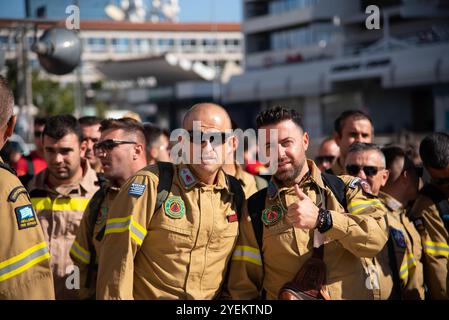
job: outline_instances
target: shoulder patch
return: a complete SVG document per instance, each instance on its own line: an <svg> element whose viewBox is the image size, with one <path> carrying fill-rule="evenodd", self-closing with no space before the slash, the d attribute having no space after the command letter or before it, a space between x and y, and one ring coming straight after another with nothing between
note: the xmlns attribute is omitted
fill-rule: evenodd
<svg viewBox="0 0 449 320"><path fill-rule="evenodd" d="M361 179L357 177L355 178L350 182L348 186L353 189L355 189L361 180Z"/></svg>
<svg viewBox="0 0 449 320"><path fill-rule="evenodd" d="M27 190L22 186L17 186L19 187L15 187L10 193L8 197L8 201L13 203L16 202L20 194L26 194L29 200L29 196Z"/></svg>
<svg viewBox="0 0 449 320"><path fill-rule="evenodd" d="M132 183L129 188L128 190L128 194L131 196L135 197L139 197L145 192L146 186L147 185L136 183Z"/></svg>
<svg viewBox="0 0 449 320"><path fill-rule="evenodd" d="M26 206L22 206L15 208L15 212L18 224L18 226L19 230L37 226L37 221L35 212L31 205L24 205Z"/></svg>
<svg viewBox="0 0 449 320"><path fill-rule="evenodd" d="M402 248L406 248L406 243L404 235L402 231L394 228L390 228L390 232L397 245Z"/></svg>
<svg viewBox="0 0 449 320"><path fill-rule="evenodd" d="M192 185L196 183L196 180L189 168L188 170L186 167L181 169L180 174L182 180L186 188L188 188Z"/></svg>

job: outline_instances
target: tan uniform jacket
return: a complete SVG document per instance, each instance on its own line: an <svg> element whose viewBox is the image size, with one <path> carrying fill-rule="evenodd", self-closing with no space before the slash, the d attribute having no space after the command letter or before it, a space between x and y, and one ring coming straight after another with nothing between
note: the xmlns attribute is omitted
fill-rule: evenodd
<svg viewBox="0 0 449 320"><path fill-rule="evenodd" d="M370 288L372 277L363 258L372 258L380 252L387 240L387 230L384 217L385 213L378 199L373 196L365 196L355 178L347 176L340 177L347 184L346 195L350 213L346 213L330 190L322 181L320 171L312 161L308 160L310 175L299 184L301 188L316 204L327 198L326 207L332 213L333 227L325 233L324 252L324 259L327 269L327 288L331 299L373 299L375 294ZM266 289L267 299L276 299L280 288L294 277L304 263L311 255L313 244L313 230L304 230L296 228L286 222L284 215L289 205L297 201L297 197L293 188L278 188L272 179L273 186L269 186L264 208L271 209L262 213L262 217L275 217L274 211L278 208L285 208L279 221L270 226L263 225L263 268L262 259L249 216L242 217L238 245L233 255L228 284L228 293L234 299L255 299L260 296L262 289Z"/></svg>
<svg viewBox="0 0 449 320"><path fill-rule="evenodd" d="M256 181L256 177L253 175L245 171L242 167L242 166L237 165L236 168L236 172L235 177L241 184L247 199L252 195L258 191L258 187ZM262 188L266 187L269 183L264 183L266 184L259 186ZM264 178L259 178L262 179Z"/></svg>
<svg viewBox="0 0 449 320"><path fill-rule="evenodd" d="M51 264L55 286L55 291L56 299L78 299L77 290L68 289L66 285L66 279L73 271L66 269L73 264L69 252L74 240L83 214L91 197L99 189L95 184L97 177L95 172L86 161L83 177L77 184L60 186L55 190L50 188L46 182L48 174L48 169L44 170L34 177L29 186L31 201L39 219L44 232L45 238L49 245L51 256Z"/></svg>
<svg viewBox="0 0 449 320"><path fill-rule="evenodd" d="M1 235L0 246L0 300L18 299L22 300L35 299L54 299L53 282L49 259L50 255L49 250L35 213L31 206L28 194L16 176L5 169L0 168L0 231ZM4 163L0 157L0 163Z"/></svg>
<svg viewBox="0 0 449 320"><path fill-rule="evenodd" d="M113 203L108 215L107 225L100 256L97 283L97 299L212 299L218 295L225 275L227 264L237 241L238 231L237 210L234 206L233 196L229 189L226 177L223 171L219 171L215 185L206 185L198 181L186 165L176 165L170 193L160 208L155 212L158 179L158 169L155 164L140 171L125 183Z"/></svg>
<svg viewBox="0 0 449 320"><path fill-rule="evenodd" d="M113 201L120 190L120 188L108 185L105 185L105 195L99 207L100 211L96 213L90 212L90 205L88 205L83 215L76 237L70 250L70 255L75 264L80 268L80 291L79 293L80 299L84 299L95 298L95 290L96 286L97 270L91 270L92 273L90 283L86 283L90 264L93 254L90 250L92 244L95 250L95 256L96 264L98 263L102 241L97 240L98 233L106 227L107 215ZM93 227L91 218L92 214L96 214L96 221Z"/></svg>
<svg viewBox="0 0 449 320"><path fill-rule="evenodd" d="M390 231L390 235L393 245L396 258L396 264L399 270L396 271L399 276L402 299L424 299L424 290L423 267L421 262L422 250L421 240L419 235L412 222L406 216L405 210L401 203L386 193L380 192L379 198L387 210L387 218ZM376 258L381 267L380 279L381 295L381 299L399 298L393 290L393 278L391 268L389 263L388 246L387 244Z"/></svg>
<svg viewBox="0 0 449 320"><path fill-rule="evenodd" d="M410 218L414 223L416 228L421 236L423 249L424 280L428 290L428 296L432 299L449 299L448 287L449 275L448 277L449 261L449 234L445 227L435 203L429 198L423 195L419 195L411 211Z"/></svg>
<svg viewBox="0 0 449 320"><path fill-rule="evenodd" d="M342 160L339 156L331 168L332 174L337 175L343 175L347 173L345 173L345 169L341 164L340 166L340 161Z"/></svg>

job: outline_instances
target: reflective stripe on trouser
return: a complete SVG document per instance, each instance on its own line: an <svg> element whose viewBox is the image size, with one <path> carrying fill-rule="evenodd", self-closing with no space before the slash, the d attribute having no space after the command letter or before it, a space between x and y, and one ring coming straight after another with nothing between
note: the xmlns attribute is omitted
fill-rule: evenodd
<svg viewBox="0 0 449 320"><path fill-rule="evenodd" d="M239 261L246 261L255 264L259 266L262 266L262 261L259 249L253 247L247 246L236 246L232 258L232 260Z"/></svg>
<svg viewBox="0 0 449 320"><path fill-rule="evenodd" d="M25 271L42 261L50 258L49 250L46 242L42 242L5 261L0 263L0 282L4 281Z"/></svg>
<svg viewBox="0 0 449 320"><path fill-rule="evenodd" d="M409 272L412 272L412 269L416 267L416 262L414 257L412 253L411 253L407 255L407 259L403 263L401 266L400 271L400 277L403 281L405 286L407 284Z"/></svg>
<svg viewBox="0 0 449 320"><path fill-rule="evenodd" d="M120 218L108 219L107 221L105 235L115 233L120 233L125 232L129 230L131 238L135 240L138 245L141 245L148 231L140 225L135 221L132 216L129 216L124 218Z"/></svg>

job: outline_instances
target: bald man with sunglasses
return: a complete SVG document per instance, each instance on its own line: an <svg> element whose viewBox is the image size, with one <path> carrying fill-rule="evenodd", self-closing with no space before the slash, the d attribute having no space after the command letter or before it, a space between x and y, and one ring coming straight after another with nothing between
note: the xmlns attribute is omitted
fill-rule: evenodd
<svg viewBox="0 0 449 320"><path fill-rule="evenodd" d="M376 270L381 300L423 299L422 292L415 293L418 284L414 285L411 283L416 281L416 275L421 271L416 269L417 262L414 256L413 251L412 241L403 224L383 205L383 210L387 213L386 217L386 223L389 229L389 237L387 243L380 253L374 259L364 259L364 261L370 269ZM358 177L363 180L367 190L375 196L379 196L381 187L384 187L389 177L389 170L386 169L386 160L384 155L381 150L377 145L370 143L357 142L350 146L348 152L345 162L345 167L347 174Z"/></svg>
<svg viewBox="0 0 449 320"><path fill-rule="evenodd" d="M231 148L237 137L225 133L232 128L229 116L223 107L210 103L202 103L192 106L183 119L182 142L188 155L181 164L168 164L160 170L159 164L147 166L131 177L122 187L113 203L109 212L99 262L97 289L97 299L212 299L220 296L228 264L237 240L240 208L235 200L238 193L244 198L243 190L236 179L225 174L222 168L225 160L226 148ZM163 192L158 192L158 187L168 181L170 187ZM164 178L169 170L172 174L169 181ZM176 144L171 152L178 154ZM240 189L234 189L235 184L230 181L235 181ZM163 197L163 202L158 204L159 197Z"/></svg>
<svg viewBox="0 0 449 320"><path fill-rule="evenodd" d="M146 142L144 128L140 122L130 118L110 119L101 121L99 129L101 134L98 142L93 145L93 150L101 163L104 175L107 180L106 184L95 193L85 211L75 240L70 251L71 258L80 269L80 286L79 295L80 299L88 299L95 298L96 279L98 266L97 262L101 251L102 239L104 235L107 216L113 201L128 178L147 165L145 146Z"/></svg>

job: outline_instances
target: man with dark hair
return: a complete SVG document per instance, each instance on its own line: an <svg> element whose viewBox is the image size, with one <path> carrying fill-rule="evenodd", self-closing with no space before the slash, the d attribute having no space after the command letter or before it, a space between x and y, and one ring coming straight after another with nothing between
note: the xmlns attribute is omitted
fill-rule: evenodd
<svg viewBox="0 0 449 320"><path fill-rule="evenodd" d="M168 131L157 126L149 123L145 123L144 125L145 136L147 143L146 148L147 158L148 164L154 164L158 161L170 162L169 143L169 136Z"/></svg>
<svg viewBox="0 0 449 320"><path fill-rule="evenodd" d="M46 121L46 117L36 117L34 120L34 141L35 149L27 156L22 156L16 165L16 169L18 177L27 176L20 179L26 184L32 177L40 172L46 168L46 164L43 153L42 138L41 138L45 125Z"/></svg>
<svg viewBox="0 0 449 320"><path fill-rule="evenodd" d="M56 115L48 118L42 137L44 150L44 156L47 162L47 168L34 177L29 186L32 204L37 213L47 240L50 245L51 260L53 275L55 283L55 294L57 299L72 299L77 297L77 293L73 289L74 285L70 283L70 279L66 281L71 272L72 262L69 255L69 251L74 239L83 214L90 199L98 188L95 184L97 179L95 171L90 167L89 162L83 159L86 148L86 143L82 141L82 131L76 118L70 115Z"/></svg>
<svg viewBox="0 0 449 320"><path fill-rule="evenodd" d="M324 172L332 167L337 160L340 155L340 149L336 142L334 138L331 137L324 139L321 143L319 147L318 154L315 161L319 169Z"/></svg>
<svg viewBox="0 0 449 320"><path fill-rule="evenodd" d="M361 258L372 258L380 252L387 240L387 234L383 212L378 208L379 200L363 191L358 179L346 176L337 177L321 173L312 160L306 158L309 141L308 133L304 131L300 116L296 111L280 107L275 107L262 112L257 118L257 124L260 134L265 134L267 153L273 148L275 153L269 156L271 161L277 160L277 169L267 188L256 193L248 201L249 218L245 211L240 223L239 240L232 259L228 288L230 296L234 299L252 299L259 298L264 290L268 299L284 298L288 295L294 295L296 299L374 299L377 293L365 283L372 283L373 275L365 268ZM277 139L271 135L274 129L277 133Z"/></svg>
<svg viewBox="0 0 449 320"><path fill-rule="evenodd" d="M345 160L347 153L351 144L355 142L360 142L371 143L374 135L374 129L370 116L359 110L349 110L344 112L334 121L334 131L333 136L337 144L340 148L340 155L332 167L328 172L337 175L344 174L345 170L344 171Z"/></svg>
<svg viewBox="0 0 449 320"><path fill-rule="evenodd" d="M35 212L31 205L28 193L15 175L13 170L4 164L0 157L0 231L1 235L0 246L0 300L54 299L53 283L49 260L50 256L48 247ZM13 111L14 100L12 91L4 78L0 75L0 150L8 138L12 135L16 121Z"/></svg>
<svg viewBox="0 0 449 320"><path fill-rule="evenodd" d="M402 292L404 299L424 299L424 289L423 266L421 261L422 253L422 246L419 234L413 224L407 216L406 207L416 199L418 193L420 172L415 166L412 160L402 148L395 146L390 146L382 149L386 162L386 169L389 170L389 176L386 184L382 187L379 196L380 200L388 210L387 213L389 219L393 219L401 224L406 233L403 235L411 241L406 242L411 246L407 249L410 252L407 258L407 268L404 264L403 274L408 269L408 280L404 285Z"/></svg>
<svg viewBox="0 0 449 320"><path fill-rule="evenodd" d="M108 119L101 122L100 130L101 134L99 141L94 146L95 153L102 163L105 177L108 181L105 186L96 192L83 215L80 227L70 252L72 259L80 267L80 299L95 298L96 281L99 256L101 251L102 238L104 234L107 216L112 203L125 181L141 169L147 165L144 130L141 123L131 118L123 118L121 119Z"/></svg>
<svg viewBox="0 0 449 320"><path fill-rule="evenodd" d="M424 268L425 281L428 288L428 297L432 299L449 299L448 289L449 283L449 228L449 136L447 133L435 132L424 138L420 145L419 152L421 158L424 166L430 176L430 182L421 189L413 207L410 216L421 236L424 254L423 260Z"/></svg>
<svg viewBox="0 0 449 320"><path fill-rule="evenodd" d="M367 265L371 268L377 271L379 279L380 299L420 299L423 292L420 286L414 283L416 280L415 276L421 271L416 268L418 262L413 253L412 241L401 222L394 216L383 206L380 207L388 214L385 217L387 225L389 229L389 239L386 246L383 249L374 259L366 260ZM375 196L379 196L381 187L385 186L389 176L389 172L386 168L386 160L384 154L376 144L357 142L350 146L346 158L346 172L367 182L366 188Z"/></svg>
<svg viewBox="0 0 449 320"><path fill-rule="evenodd" d="M85 158L89 161L91 168L97 172L101 172L101 163L99 159L95 156L93 148L94 144L98 142L101 134L99 130L100 124L102 120L101 118L94 116L85 116L78 119L83 135L83 142L86 142L86 147Z"/></svg>

